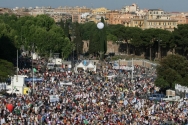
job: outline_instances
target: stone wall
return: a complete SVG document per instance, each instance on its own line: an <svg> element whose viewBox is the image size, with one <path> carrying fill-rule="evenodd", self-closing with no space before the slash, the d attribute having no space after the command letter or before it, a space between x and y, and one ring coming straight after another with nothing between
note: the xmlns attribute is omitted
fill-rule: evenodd
<svg viewBox="0 0 188 125"><path fill-rule="evenodd" d="M119 45L115 43L114 43L111 41L107 41L107 53L118 53ZM89 41L85 41L84 39L83 44L83 52L87 52L89 49Z"/></svg>
<svg viewBox="0 0 188 125"><path fill-rule="evenodd" d="M115 43L111 42L113 41L108 41L107 44L107 53L118 53L119 45Z"/></svg>
<svg viewBox="0 0 188 125"><path fill-rule="evenodd" d="M133 60L133 65L137 65L149 68L154 67L158 66L157 65L157 64L149 62L150 61L142 60ZM124 66L122 65L127 66L132 66L132 60L121 60L118 62L118 61L116 62L120 63L120 65L121 65Z"/></svg>

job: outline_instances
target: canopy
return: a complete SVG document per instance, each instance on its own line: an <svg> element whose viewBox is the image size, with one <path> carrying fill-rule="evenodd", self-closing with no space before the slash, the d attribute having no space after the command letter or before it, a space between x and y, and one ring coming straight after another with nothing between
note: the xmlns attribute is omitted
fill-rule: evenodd
<svg viewBox="0 0 188 125"><path fill-rule="evenodd" d="M82 64L84 63L79 63L81 64L77 65L77 68L83 68L86 67Z"/></svg>
<svg viewBox="0 0 188 125"><path fill-rule="evenodd" d="M90 63L87 67L88 68L94 68L94 65Z"/></svg>

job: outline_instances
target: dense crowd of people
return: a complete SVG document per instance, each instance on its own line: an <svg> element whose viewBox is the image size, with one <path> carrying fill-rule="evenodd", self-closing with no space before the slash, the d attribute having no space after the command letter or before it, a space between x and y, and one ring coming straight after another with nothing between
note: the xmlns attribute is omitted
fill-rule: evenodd
<svg viewBox="0 0 188 125"><path fill-rule="evenodd" d="M134 67L134 79L131 79L131 71L121 70L121 71L112 69L112 66L108 63L107 62L105 67L100 65L96 72L90 71L75 73L74 71L71 73L66 72L48 71L36 73L39 77L43 77L43 81L34 84L34 91L29 92L28 95L23 95L19 94L15 97L0 97L0 124L3 125L159 125L172 124L181 125L188 124L187 119L187 112L188 100L183 100L176 102L152 101L147 98L148 94L157 92L158 88L154 84L156 76L156 69L152 67L151 68L147 68L136 65ZM23 74L32 75L31 69L23 69L18 73ZM13 111L8 110L7 104L12 104L14 108ZM65 81L73 83L69 85L61 85ZM119 77L106 77L112 73ZM26 84L32 89L32 81ZM53 95L54 99L58 99L54 101L49 97Z"/></svg>

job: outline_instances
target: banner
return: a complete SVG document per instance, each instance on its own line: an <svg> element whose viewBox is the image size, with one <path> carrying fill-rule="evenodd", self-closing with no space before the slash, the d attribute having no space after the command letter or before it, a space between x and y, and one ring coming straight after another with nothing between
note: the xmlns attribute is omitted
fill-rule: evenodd
<svg viewBox="0 0 188 125"><path fill-rule="evenodd" d="M128 70L134 70L134 67L122 66L113 66L113 69L117 69Z"/></svg>

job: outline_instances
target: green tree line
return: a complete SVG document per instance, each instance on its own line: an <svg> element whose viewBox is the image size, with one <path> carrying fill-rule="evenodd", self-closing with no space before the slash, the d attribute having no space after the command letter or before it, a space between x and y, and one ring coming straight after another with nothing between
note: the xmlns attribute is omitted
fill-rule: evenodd
<svg viewBox="0 0 188 125"><path fill-rule="evenodd" d="M137 27L126 27L122 25L105 25L106 35L107 41L113 41L115 45L117 40L118 41L123 41L123 42L120 46L119 51L128 54L132 54L139 55L143 54L147 59L153 59L156 57L156 53L160 53L161 57L165 57L167 54L167 52L171 52L173 54L179 54L185 56L187 56L188 52L188 24L180 24L173 32L167 31L169 30L157 29L146 29L144 30ZM89 49L89 53L93 53L98 51L99 47L95 44L99 41L97 35L98 37L98 31L94 22L89 22L84 24L80 24L80 29L82 40L89 40L90 42ZM160 51L159 49L160 46Z"/></svg>
<svg viewBox="0 0 188 125"><path fill-rule="evenodd" d="M0 15L0 65L1 69L0 72L0 79L4 79L9 73L9 75L14 74L13 66L12 62L15 62L18 49L20 54L20 52L21 48L25 48L25 50L30 52L33 51L39 52L40 56L49 56L50 53L60 53L63 58L67 58L70 54L72 52L71 49L73 45L68 36L66 30L63 29L63 27L59 27L52 18L51 18L47 15L41 15L34 17L33 16L17 17L16 15L2 14L4 15Z"/></svg>
<svg viewBox="0 0 188 125"><path fill-rule="evenodd" d="M64 51L66 48L70 48L72 45L68 37L65 33L66 33L61 27L57 26L53 19L51 18L47 15L39 15L35 17L31 16L27 16L18 18L14 15L11 15L5 14L0 16L0 30L1 48L1 53L0 58L2 58L10 61L11 57L15 57L16 49L19 49L24 46L25 49L29 51L33 51L35 49L39 54L44 55L49 55L50 52L54 52L63 53L62 57L66 58L68 57L71 51L68 50ZM12 50L12 53L8 52L10 50L8 49ZM9 47L14 47L14 49L12 49ZM13 53L14 55L11 54Z"/></svg>
<svg viewBox="0 0 188 125"><path fill-rule="evenodd" d="M106 24L103 18L100 20L105 23L105 27L101 30L98 29L96 23L92 22L88 22L83 24L74 23L73 24L71 20L61 21L57 24L54 20L47 15L39 15L35 17L32 16L18 17L15 15L4 14L0 16L0 59L6 60L12 62L15 57L16 59L16 50L21 48L24 46L25 50L31 51L35 50L42 56L48 55L52 52L56 52L61 53L62 58L68 58L74 50L78 55L83 53L83 40L89 41L89 54L98 53L101 51L105 53L107 49L107 41L113 41L115 45L117 41L124 41L120 46L119 51L129 54L142 55L149 59L153 59L156 57L156 53L160 53L160 57L165 57L170 50L174 54L176 53L180 55L187 56L188 54L188 24L179 25L173 32L167 30L159 29L146 29L144 30L137 27L126 27L122 25L114 25Z"/></svg>

